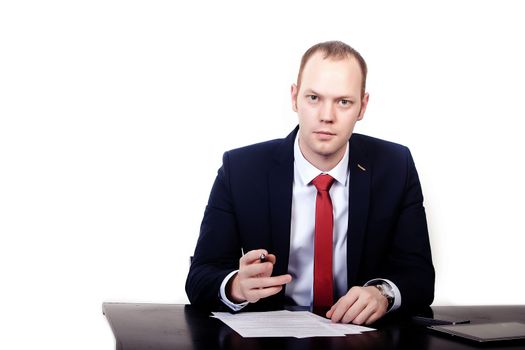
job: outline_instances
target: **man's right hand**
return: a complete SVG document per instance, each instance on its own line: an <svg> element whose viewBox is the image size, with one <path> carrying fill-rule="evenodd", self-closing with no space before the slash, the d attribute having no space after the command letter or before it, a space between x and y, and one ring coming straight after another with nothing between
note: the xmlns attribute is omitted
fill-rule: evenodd
<svg viewBox="0 0 525 350"><path fill-rule="evenodd" d="M234 303L239 303L247 301L251 303L256 303L259 299L271 296L282 290L284 284L289 283L293 278L288 274L271 277L276 258L274 254L270 254L264 249L250 251L240 258L239 263L239 271L231 278L226 287L227 298ZM266 257L265 262L261 262L260 258L263 253Z"/></svg>

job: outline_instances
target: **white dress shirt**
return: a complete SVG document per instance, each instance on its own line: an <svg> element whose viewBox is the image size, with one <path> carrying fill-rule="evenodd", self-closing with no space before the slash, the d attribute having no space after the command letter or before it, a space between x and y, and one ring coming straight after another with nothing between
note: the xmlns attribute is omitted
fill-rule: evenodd
<svg viewBox="0 0 525 350"><path fill-rule="evenodd" d="M329 191L333 207L334 228L333 239L333 266L335 301L348 292L347 274L347 234L348 226L349 190L350 174L348 165L349 155L349 145L347 144L344 156L334 168L327 172L319 170L305 159L300 149L298 134L294 143L294 176L292 202L290 247L288 269L292 277L292 281L286 285L285 294L301 306L312 306L313 300L313 271L315 216L315 211L317 190L311 181L320 174L330 174L335 180ZM238 271L233 271L223 280L220 290L221 300L234 311L238 311L249 303L234 304L226 298L225 289L227 282ZM394 293L394 303L389 311L397 309L401 304L401 293L394 283L385 279L377 278L367 282L365 286L372 284L384 282L390 285Z"/></svg>
<svg viewBox="0 0 525 350"><path fill-rule="evenodd" d="M300 306L311 306L313 299L313 275L315 220L317 188L310 182L320 174L327 174L333 177L334 181L329 191L333 207L333 267L335 300L348 292L346 260L347 256L348 200L349 171L348 167L349 149L348 145L342 159L334 168L327 172L322 172L305 159L299 147L299 136L297 136L294 145L294 174L292 204L290 248L288 270L292 277L292 281L286 286L286 295L294 300Z"/></svg>

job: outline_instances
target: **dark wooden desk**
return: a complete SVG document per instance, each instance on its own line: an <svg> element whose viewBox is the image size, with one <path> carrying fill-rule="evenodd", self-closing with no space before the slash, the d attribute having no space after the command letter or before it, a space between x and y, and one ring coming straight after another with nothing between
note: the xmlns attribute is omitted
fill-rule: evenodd
<svg viewBox="0 0 525 350"><path fill-rule="evenodd" d="M374 326L379 330L377 331L343 337L325 338L321 337L301 339L291 338L243 338L219 320L209 317L209 314L188 305L115 303L103 303L103 310L115 336L117 350L144 349L165 350L170 349L197 349L201 350L220 349L244 349L257 350L296 349L300 350L317 349L327 350L332 349L356 349L360 350L375 349L481 349L525 349L525 342L507 344L503 343L490 346L473 343L436 334L420 326L415 325L408 319L390 320ZM445 306L433 307L434 317L438 318L446 316L463 319L470 319L472 323L484 323L500 321L518 321L525 322L525 305L519 306Z"/></svg>

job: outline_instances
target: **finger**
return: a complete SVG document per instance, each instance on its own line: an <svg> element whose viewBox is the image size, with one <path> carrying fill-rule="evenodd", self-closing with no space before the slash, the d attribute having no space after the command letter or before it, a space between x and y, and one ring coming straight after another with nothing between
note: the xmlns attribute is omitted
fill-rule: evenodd
<svg viewBox="0 0 525 350"><path fill-rule="evenodd" d="M263 253L266 257L268 254L267 250L263 249L255 249L257 250L252 250L243 255L239 260L240 266L251 264L259 260L261 256Z"/></svg>
<svg viewBox="0 0 525 350"><path fill-rule="evenodd" d="M346 312L342 318L341 321L343 323L354 323L355 318L367 307L367 305L360 297Z"/></svg>
<svg viewBox="0 0 525 350"><path fill-rule="evenodd" d="M271 276L273 269L274 264L275 266L276 259L275 255L271 254L267 254L269 255L265 255L265 258L264 262L259 262L262 264L270 265L270 267L265 267L265 268L264 272L259 276L262 277L267 277Z"/></svg>
<svg viewBox="0 0 525 350"><path fill-rule="evenodd" d="M365 323L368 319L372 317L376 310L374 306L375 305L369 304L365 306L365 307L360 313L353 318L352 323L360 325Z"/></svg>
<svg viewBox="0 0 525 350"><path fill-rule="evenodd" d="M255 263L247 265L240 266L239 272L240 276L244 278L259 277L270 277L273 270L273 265L269 262L264 263Z"/></svg>
<svg viewBox="0 0 525 350"><path fill-rule="evenodd" d="M246 294L246 297L247 301L252 302L252 303L264 298L274 295L278 293L282 290L283 286L273 286L275 287L271 287L259 289L253 289L249 290Z"/></svg>
<svg viewBox="0 0 525 350"><path fill-rule="evenodd" d="M333 305L332 306L327 312L326 315L327 318L331 319L333 315L334 312L338 306L339 300L340 300L339 298L338 302L337 302ZM334 322L336 322L335 320Z"/></svg>
<svg viewBox="0 0 525 350"><path fill-rule="evenodd" d="M266 261L271 262L274 266L276 262L276 256L273 254L267 254L266 257Z"/></svg>
<svg viewBox="0 0 525 350"><path fill-rule="evenodd" d="M245 279L239 282L241 285L241 289L246 300L253 303L257 301L261 298L264 298L275 294L282 290L282 285L291 281L291 275L281 275L279 276L263 278L253 278Z"/></svg>
<svg viewBox="0 0 525 350"><path fill-rule="evenodd" d="M327 312L325 316L327 317L325 318L331 319L333 312L335 304L327 311Z"/></svg>
<svg viewBox="0 0 525 350"><path fill-rule="evenodd" d="M346 313L358 299L359 294L355 290L351 289L345 296L341 297L333 307L329 310L330 314L330 319L334 322L339 322L343 317Z"/></svg>
<svg viewBox="0 0 525 350"><path fill-rule="evenodd" d="M376 301L376 306L373 310L372 314L365 320L362 322L368 325L376 321L385 315L387 311L388 305L387 303L383 303L382 299L381 301Z"/></svg>
<svg viewBox="0 0 525 350"><path fill-rule="evenodd" d="M332 316L334 312L338 306L339 301L343 298L340 298L335 304L331 306L331 308L327 311L326 316L327 318L331 319Z"/></svg>
<svg viewBox="0 0 525 350"><path fill-rule="evenodd" d="M360 324L366 323L368 324L375 321L378 318L383 316L386 312L388 305L387 300L383 296L378 293L373 294L362 294L362 299L366 305L366 308L358 315L357 315L353 321L353 323ZM378 317L375 317L377 313Z"/></svg>
<svg viewBox="0 0 525 350"><path fill-rule="evenodd" d="M357 324L370 323L374 321L378 318L383 316L386 312L387 308L387 304L386 300L383 296L367 293L361 293L358 302L355 304L361 304L365 306L357 315L348 313L348 318L354 318L350 322ZM348 310L351 311L356 311L354 310Z"/></svg>
<svg viewBox="0 0 525 350"><path fill-rule="evenodd" d="M373 310L371 307L371 312L367 315L364 313L360 314L354 321L354 323L359 324L364 324L368 325L373 323L382 317L386 314L386 309L385 309L381 307L380 308Z"/></svg>
<svg viewBox="0 0 525 350"><path fill-rule="evenodd" d="M365 325L369 325L372 324L385 315L379 311L378 311L374 313L364 322Z"/></svg>
<svg viewBox="0 0 525 350"><path fill-rule="evenodd" d="M339 322L348 308L346 305L346 303L340 300L332 307L330 314L330 317L331 321L335 323Z"/></svg>
<svg viewBox="0 0 525 350"><path fill-rule="evenodd" d="M265 277L249 278L242 281L243 286L247 289L260 289L278 286L281 286L290 282L291 280L291 275L287 274L286 275L282 275L270 277Z"/></svg>

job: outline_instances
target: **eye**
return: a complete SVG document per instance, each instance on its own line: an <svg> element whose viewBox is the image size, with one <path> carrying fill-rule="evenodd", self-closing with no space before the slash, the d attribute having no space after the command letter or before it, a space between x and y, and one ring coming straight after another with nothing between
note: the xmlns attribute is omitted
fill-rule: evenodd
<svg viewBox="0 0 525 350"><path fill-rule="evenodd" d="M351 106L353 102L351 100L345 99L343 99L339 101L339 104L342 106L346 107Z"/></svg>
<svg viewBox="0 0 525 350"><path fill-rule="evenodd" d="M307 95L306 97L309 101L313 102L318 101L319 97L318 99L318 96L314 95Z"/></svg>

